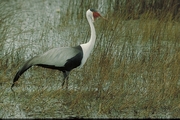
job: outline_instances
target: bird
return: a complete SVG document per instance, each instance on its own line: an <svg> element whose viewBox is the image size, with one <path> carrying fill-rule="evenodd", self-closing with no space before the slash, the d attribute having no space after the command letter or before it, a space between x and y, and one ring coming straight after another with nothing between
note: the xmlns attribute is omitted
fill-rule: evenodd
<svg viewBox="0 0 180 120"><path fill-rule="evenodd" d="M33 66L39 66L45 68L53 69L58 70L63 73L63 81L61 86L63 87L65 82L66 82L66 88L68 88L68 80L70 71L74 69L74 68L81 67L84 65L92 50L95 44L96 37L96 33L95 28L93 23L97 17L102 17L104 20L105 18L101 16L99 12L98 12L94 9L88 9L86 12L86 17L89 24L91 33L90 40L86 43L82 44L72 47L60 47L51 49L44 53L40 55L33 57L24 63L24 65L19 69L14 78L11 86L11 90L13 91L13 87L23 73Z"/></svg>

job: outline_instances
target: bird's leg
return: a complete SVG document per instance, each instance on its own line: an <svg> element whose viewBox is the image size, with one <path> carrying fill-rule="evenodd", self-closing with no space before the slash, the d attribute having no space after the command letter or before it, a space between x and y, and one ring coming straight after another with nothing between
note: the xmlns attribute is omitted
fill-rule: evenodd
<svg viewBox="0 0 180 120"><path fill-rule="evenodd" d="M68 79L69 71L63 71L64 78L63 79L62 88L63 88L65 81L66 83L66 90L68 87Z"/></svg>
<svg viewBox="0 0 180 120"><path fill-rule="evenodd" d="M68 85L69 73L71 72L67 71L66 72L66 89L68 89Z"/></svg>
<svg viewBox="0 0 180 120"><path fill-rule="evenodd" d="M63 71L64 79L63 77L62 88L63 88L65 81L66 77L66 73L67 72Z"/></svg>
<svg viewBox="0 0 180 120"><path fill-rule="evenodd" d="M66 78L66 89L68 89L68 85L69 77L68 75ZM69 73L68 74L69 76Z"/></svg>

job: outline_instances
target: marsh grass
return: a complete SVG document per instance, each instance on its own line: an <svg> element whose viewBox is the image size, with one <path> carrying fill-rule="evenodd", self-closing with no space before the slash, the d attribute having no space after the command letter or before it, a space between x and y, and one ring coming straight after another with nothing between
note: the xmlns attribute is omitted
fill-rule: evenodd
<svg viewBox="0 0 180 120"><path fill-rule="evenodd" d="M179 77L180 69L179 65L180 61L179 45L180 31L180 25L176 18L174 20L171 14L164 11L157 19L155 11L147 11L142 13L139 19L130 18L126 13L117 14L110 12L107 14L108 22L101 19L96 20L95 24L97 36L96 44L92 54L84 66L73 70L70 74L69 79L69 90L61 89L61 85L63 76L59 71L51 70L37 67L33 67L23 74L19 80L18 85L14 87L16 94L15 99L10 89L12 80L17 71L27 59L42 53L50 48L61 46L74 46L88 41L90 35L90 31L84 13L85 9L91 5L87 5L90 1L85 1L88 3L78 2L71 1L68 6L76 5L77 7L83 5L82 9L77 9L73 12L74 9L67 9L66 15L58 21L51 22L50 18L45 20L37 30L33 28L25 31L15 24L11 26L8 23L12 17L14 20L14 14L7 14L1 11L2 14L0 23L1 29L1 50L0 62L1 66L0 77L0 84L1 88L0 99L1 118L12 117L52 118L56 117L61 118L71 117L98 118L102 117L122 118L179 118L180 108L180 86ZM17 47L16 41L25 42L21 46ZM13 29L20 30L13 33L7 35L8 31L13 31ZM98 2L94 2L94 6L98 6ZM14 41L7 42L11 37ZM63 32L67 34L57 35ZM54 41L49 42L49 38ZM8 43L10 47L5 47ZM71 20L74 22L68 22ZM31 28L31 24L28 26ZM59 38L64 40L58 40Z"/></svg>

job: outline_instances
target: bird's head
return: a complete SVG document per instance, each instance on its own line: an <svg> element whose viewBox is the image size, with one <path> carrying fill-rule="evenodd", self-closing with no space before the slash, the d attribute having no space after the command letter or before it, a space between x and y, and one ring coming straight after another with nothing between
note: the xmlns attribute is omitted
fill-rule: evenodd
<svg viewBox="0 0 180 120"><path fill-rule="evenodd" d="M100 15L95 9L89 9L88 11L87 9L86 16L89 17L94 23L94 20L98 17L102 17L104 20L105 18Z"/></svg>

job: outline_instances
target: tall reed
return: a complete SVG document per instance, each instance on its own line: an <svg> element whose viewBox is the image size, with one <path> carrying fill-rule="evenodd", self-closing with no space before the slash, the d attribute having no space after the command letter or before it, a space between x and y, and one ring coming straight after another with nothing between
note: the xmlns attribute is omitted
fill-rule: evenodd
<svg viewBox="0 0 180 120"><path fill-rule="evenodd" d="M16 24L22 22L21 15L30 18L33 16L33 11L28 11L28 14L20 10L26 5L30 5L33 3L25 1L29 4L21 3L17 1L18 5L17 8L13 8L4 1L0 4L0 16L0 26L1 42L0 47L1 51L0 62L1 66L0 77L0 85L2 89L0 95L0 117L27 117L46 118L57 117L64 118L71 117L98 118L102 117L119 118L167 118L169 117L178 118L180 110L180 96L179 75L180 69L179 65L180 59L179 51L180 25L178 22L178 12L175 17L174 12L178 3L167 9L163 7L161 12L149 7L147 2L141 0L135 2L126 0L124 6L116 1L106 4L108 13L101 13L109 19L106 21L99 19L95 21L95 25L97 36L95 47L86 64L81 68L76 69L71 72L69 79L69 90L61 90L62 74L57 71L38 67L34 67L30 69L20 77L18 84L15 88L16 94L15 98L10 90L10 86L13 78L17 71L27 59L42 53L51 48L65 46L74 46L88 41L90 37L90 31L85 16L84 11L91 6L102 8L98 5L102 1L81 1L69 1L68 6L65 11L60 11L48 17L42 13L42 17L37 17L37 21L33 19L27 28L21 24ZM37 1L36 5L48 5L48 7L55 4L58 0L51 3L47 1ZM137 11L133 11L136 7L132 6L137 2L141 6ZM148 6L146 10L142 13L143 6ZM7 11L16 10L15 13L5 12ZM173 4L169 0L167 4ZM150 5L154 6L158 8L154 3ZM41 10L47 10L43 6ZM6 10L2 11L5 5Z"/></svg>

